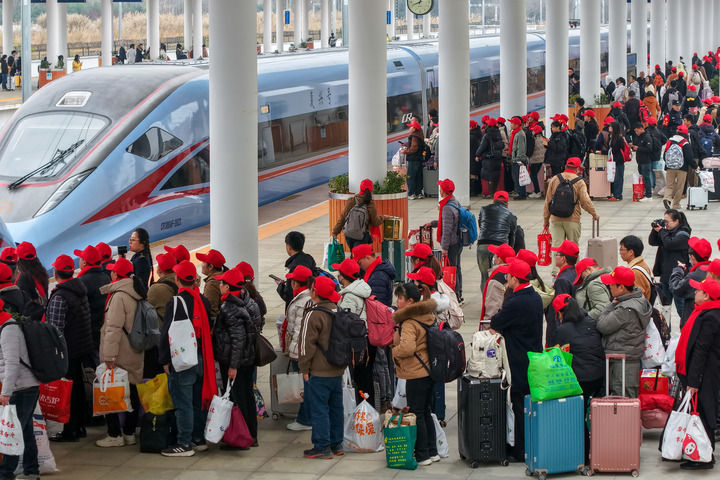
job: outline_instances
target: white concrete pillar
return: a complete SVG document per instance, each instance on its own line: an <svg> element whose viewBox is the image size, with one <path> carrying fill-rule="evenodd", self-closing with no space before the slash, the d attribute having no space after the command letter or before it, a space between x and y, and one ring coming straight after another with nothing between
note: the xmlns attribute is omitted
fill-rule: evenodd
<svg viewBox="0 0 720 480"><path fill-rule="evenodd" d="M525 115L527 111L527 56L526 15L525 0L504 0L500 5L500 101L501 115L508 119L516 115ZM467 1L462 1L465 7L465 14L467 17ZM567 72L567 65L562 70ZM442 22L442 14L440 14L440 22ZM447 118L445 113L442 118Z"/></svg>
<svg viewBox="0 0 720 480"><path fill-rule="evenodd" d="M668 24L672 23L673 28L667 29L666 54L666 61L673 61L673 65L677 65L680 56L684 56L684 51L682 48L683 29L682 22L671 22L673 18L678 18L681 13L681 5L684 0L667 0L667 22ZM654 18L652 19L653 24L651 28L654 28ZM664 71L665 66L661 65Z"/></svg>
<svg viewBox="0 0 720 480"><path fill-rule="evenodd" d="M694 53L698 52L698 45L702 36L703 27L701 18L698 13L699 10L702 6L702 0L688 0L686 5L684 3L683 10L684 12L693 16L697 20L694 22L685 22L685 34L688 39L688 43L686 46L686 55L684 55L686 66L690 67ZM673 22L677 24L681 22Z"/></svg>
<svg viewBox="0 0 720 480"><path fill-rule="evenodd" d="M57 0L47 0L46 4L47 40L47 57L52 67L56 64L59 53L59 9Z"/></svg>
<svg viewBox="0 0 720 480"><path fill-rule="evenodd" d="M545 112L546 118L545 125L551 125L550 117L560 113L567 114L568 104L568 91L569 87L567 73L569 57L568 27L569 21L569 0L554 0L552 8L547 10L546 31L546 72L545 76L546 104ZM593 99L587 99L589 106Z"/></svg>
<svg viewBox="0 0 720 480"><path fill-rule="evenodd" d="M429 38L431 37L432 19L431 13L427 13L427 14L423 16L422 29L424 38Z"/></svg>
<svg viewBox="0 0 720 480"><path fill-rule="evenodd" d="M68 63L67 32L67 3L58 3L58 55L64 55L66 67Z"/></svg>
<svg viewBox="0 0 720 480"><path fill-rule="evenodd" d="M148 0L147 6L148 26L147 40L148 44L146 48L150 48L150 60L155 62L159 57L160 45L160 30L159 7L159 0Z"/></svg>
<svg viewBox="0 0 720 480"><path fill-rule="evenodd" d="M407 2L405 2L406 8L406 14L407 36L407 40L411 40L415 39L414 28L414 24L415 16L410 10L408 6Z"/></svg>
<svg viewBox="0 0 720 480"><path fill-rule="evenodd" d="M15 0L5 0L2 4L2 21L3 41L2 54L10 55L14 48L13 31L14 1Z"/></svg>
<svg viewBox="0 0 720 480"><path fill-rule="evenodd" d="M469 56L469 0L454 0L440 2L439 20L440 24L439 45L439 110L442 116L444 134L440 136L439 157L447 160L439 162L439 179L449 178L454 181L456 188L454 194L462 205L470 205L468 148L470 140L469 135L469 95L461 95L457 93L470 91ZM524 17L524 0L515 1L522 4L522 16ZM524 32L525 26L524 21L520 31Z"/></svg>
<svg viewBox="0 0 720 480"><path fill-rule="evenodd" d="M183 49L189 50L192 44L192 19L193 11L192 4L193 0L184 0L184 40Z"/></svg>
<svg viewBox="0 0 720 480"><path fill-rule="evenodd" d="M648 38L647 37L647 0L632 0L631 9L631 52L637 53L637 73L643 72L647 73Z"/></svg>
<svg viewBox="0 0 720 480"><path fill-rule="evenodd" d="M193 0L193 58L197 59L202 56L203 35L203 23L202 4L202 0ZM252 31L256 33L256 25ZM256 18L256 9L253 17ZM257 50L255 50L255 55L257 55ZM256 46L256 39L254 43Z"/></svg>
<svg viewBox="0 0 720 480"><path fill-rule="evenodd" d="M263 5L263 16L264 22L263 37L264 53L270 53L272 50L272 28L273 30L272 21L272 0L264 0Z"/></svg>
<svg viewBox="0 0 720 480"><path fill-rule="evenodd" d="M392 40L395 35L395 24L396 20L395 9L395 0L387 0L386 22L386 33L388 37ZM389 12L390 22L391 23L387 24L387 16Z"/></svg>
<svg viewBox="0 0 720 480"><path fill-rule="evenodd" d="M302 0L294 0L293 3L294 33L294 43L295 47L299 48L302 40Z"/></svg>
<svg viewBox="0 0 720 480"><path fill-rule="evenodd" d="M230 265L246 260L258 271L258 164L257 157L258 135L256 27L256 2L231 0L211 0L210 5L210 22L213 39L213 57L220 59L234 59L234 61L216 61L210 63L210 148L213 153L212 164L210 171L210 223L211 245L224 253ZM248 208L237 210L236 205L244 205ZM247 128L238 129L237 125L246 125Z"/></svg>
<svg viewBox="0 0 720 480"><path fill-rule="evenodd" d="M321 0L321 48L329 48L330 23L330 9L329 0Z"/></svg>
<svg viewBox="0 0 720 480"><path fill-rule="evenodd" d="M586 100L586 104L590 105L594 103L594 97L600 93L600 82L601 78L600 65L600 13L601 0L583 0L580 5L580 84L581 96Z"/></svg>
<svg viewBox="0 0 720 480"><path fill-rule="evenodd" d="M720 28L715 28L720 25L720 5L716 2L714 6L713 13L713 26L714 24L713 33L713 45L712 50L716 52L719 46L720 48Z"/></svg>
<svg viewBox="0 0 720 480"><path fill-rule="evenodd" d="M665 36L666 26L666 7L665 0L653 0L651 4L651 19L650 26L651 30L650 51L650 62L649 73L654 72L655 65L659 65L664 73L666 58L666 40Z"/></svg>
<svg viewBox="0 0 720 480"><path fill-rule="evenodd" d="M362 32L362 41L351 41L349 48L349 172L350 191L357 192L361 181L366 178L377 182L385 177L387 168L387 103L387 71L386 67L387 59L385 19L386 11L386 0L364 0L360 2L354 0L349 2L348 23L350 32Z"/></svg>
<svg viewBox="0 0 720 480"><path fill-rule="evenodd" d="M310 37L309 32L309 11L312 2L309 0L301 0L301 8L302 26L301 37L304 42Z"/></svg>
<svg viewBox="0 0 720 480"><path fill-rule="evenodd" d="M608 48L609 52L609 75L614 81L619 77L627 78L627 5L626 0L610 0L609 5L609 44Z"/></svg>
<svg viewBox="0 0 720 480"><path fill-rule="evenodd" d="M708 51L712 50L713 52L717 48L714 44L713 39L713 28L720 28L718 25L713 25L714 11L715 0L704 0L704 6L701 16L704 22L703 37L703 49L701 54L701 58L706 55Z"/></svg>
<svg viewBox="0 0 720 480"><path fill-rule="evenodd" d="M101 42L101 54L102 66L106 67L112 66L112 53L113 31L112 4L112 0L102 0L101 9L101 27L102 31Z"/></svg>
<svg viewBox="0 0 720 480"><path fill-rule="evenodd" d="M285 4L284 0L276 0L276 49L279 53L283 53L284 47L284 30Z"/></svg>

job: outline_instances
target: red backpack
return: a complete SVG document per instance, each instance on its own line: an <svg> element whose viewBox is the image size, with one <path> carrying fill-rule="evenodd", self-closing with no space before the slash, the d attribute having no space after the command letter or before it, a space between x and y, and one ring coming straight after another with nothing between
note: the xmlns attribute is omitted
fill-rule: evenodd
<svg viewBox="0 0 720 480"><path fill-rule="evenodd" d="M371 345L377 347L384 347L390 345L393 341L395 324L393 318L393 310L381 302L377 300L375 296L371 296L365 300L367 316L367 322L368 340Z"/></svg>

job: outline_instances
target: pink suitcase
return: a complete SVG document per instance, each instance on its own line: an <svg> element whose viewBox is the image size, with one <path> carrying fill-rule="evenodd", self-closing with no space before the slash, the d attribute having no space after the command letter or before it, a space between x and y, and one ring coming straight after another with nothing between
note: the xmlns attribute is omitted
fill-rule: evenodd
<svg viewBox="0 0 720 480"><path fill-rule="evenodd" d="M598 472L631 472L634 477L639 476L640 458L640 450L642 439L640 399L614 396L592 399L590 406L590 465L587 472L588 476ZM606 391L609 392L609 359L622 359L623 387L625 392L625 354L607 354L606 359Z"/></svg>
<svg viewBox="0 0 720 480"><path fill-rule="evenodd" d="M592 198L608 198L611 194L611 184L607 180L607 173L605 170L591 169L589 171L589 196Z"/></svg>

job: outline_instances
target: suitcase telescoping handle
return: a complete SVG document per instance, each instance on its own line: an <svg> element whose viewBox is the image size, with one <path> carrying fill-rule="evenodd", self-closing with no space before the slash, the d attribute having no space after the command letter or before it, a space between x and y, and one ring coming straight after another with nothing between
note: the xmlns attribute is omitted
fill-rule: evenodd
<svg viewBox="0 0 720 480"><path fill-rule="evenodd" d="M592 238L595 238L600 236L600 221L593 218L592 223Z"/></svg>
<svg viewBox="0 0 720 480"><path fill-rule="evenodd" d="M625 387L626 389L625 380L625 370L626 354L606 354L606 395L610 397L610 387L609 389L610 381L610 376L609 371L610 359L620 359L622 363L622 396L625 396Z"/></svg>

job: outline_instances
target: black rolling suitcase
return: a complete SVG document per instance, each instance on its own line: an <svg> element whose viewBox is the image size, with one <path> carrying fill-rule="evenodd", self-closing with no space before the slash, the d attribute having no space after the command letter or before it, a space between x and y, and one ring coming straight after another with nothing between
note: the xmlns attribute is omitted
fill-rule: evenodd
<svg viewBox="0 0 720 480"><path fill-rule="evenodd" d="M139 437L140 451L144 453L158 453L176 444L177 438L176 418L173 410L161 415L155 415L151 413L145 413L141 421L141 428Z"/></svg>
<svg viewBox="0 0 720 480"><path fill-rule="evenodd" d="M503 465L507 465L506 452L506 405L507 392L501 388L502 379L481 379L465 374L458 382L458 423L459 451L461 459L469 461L471 467L476 468L482 463L498 462Z"/></svg>
<svg viewBox="0 0 720 480"><path fill-rule="evenodd" d="M716 201L720 200L720 168L707 168L706 171L712 172L715 186L714 192L708 190L708 200Z"/></svg>

